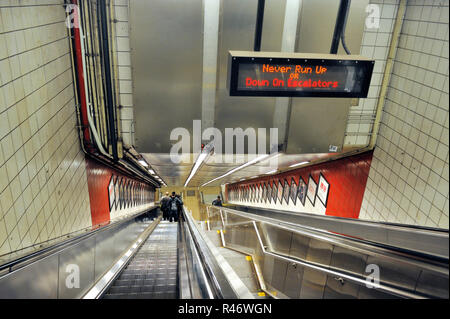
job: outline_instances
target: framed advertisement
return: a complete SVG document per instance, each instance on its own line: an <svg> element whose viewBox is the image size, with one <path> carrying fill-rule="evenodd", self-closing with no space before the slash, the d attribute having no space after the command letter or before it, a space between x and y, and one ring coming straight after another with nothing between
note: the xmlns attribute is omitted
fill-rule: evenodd
<svg viewBox="0 0 450 319"><path fill-rule="evenodd" d="M115 179L113 174L108 185L108 191L109 207L109 211L111 212L115 204Z"/></svg>
<svg viewBox="0 0 450 319"><path fill-rule="evenodd" d="M120 178L119 189L119 210L123 210L122 209L124 206L124 177Z"/></svg>
<svg viewBox="0 0 450 319"><path fill-rule="evenodd" d="M291 200L295 206L296 203L297 197L297 194L298 186L293 177L291 179L290 194Z"/></svg>
<svg viewBox="0 0 450 319"><path fill-rule="evenodd" d="M322 202L326 209L327 206L327 203L329 192L330 185L322 173L320 173L319 179L317 192L317 196L321 202Z"/></svg>
<svg viewBox="0 0 450 319"><path fill-rule="evenodd" d="M284 185L283 196L286 204L289 204L290 192L290 187L288 182L285 178L284 183Z"/></svg>
<svg viewBox="0 0 450 319"><path fill-rule="evenodd" d="M270 180L267 184L267 188L266 197L268 201L268 203L271 203L272 201L272 186L270 182Z"/></svg>
<svg viewBox="0 0 450 319"><path fill-rule="evenodd" d="M283 194L284 188L280 180L278 180L278 186L277 195L277 199L280 205L281 203L282 205L283 199Z"/></svg>
<svg viewBox="0 0 450 319"><path fill-rule="evenodd" d="M277 202L278 188L278 186L277 181L273 181L272 184L272 199L274 204L278 203Z"/></svg>
<svg viewBox="0 0 450 319"><path fill-rule="evenodd" d="M262 188L261 195L261 202L264 203L265 203L267 199L266 198L266 185L264 182L261 187Z"/></svg>
<svg viewBox="0 0 450 319"><path fill-rule="evenodd" d="M304 206L306 201L307 194L307 190L308 188L306 183L300 175L299 180L298 189L297 193L297 197L302 205Z"/></svg>
<svg viewBox="0 0 450 319"><path fill-rule="evenodd" d="M307 196L313 206L315 206L315 201L317 193L317 185L311 175L309 175L308 183Z"/></svg>

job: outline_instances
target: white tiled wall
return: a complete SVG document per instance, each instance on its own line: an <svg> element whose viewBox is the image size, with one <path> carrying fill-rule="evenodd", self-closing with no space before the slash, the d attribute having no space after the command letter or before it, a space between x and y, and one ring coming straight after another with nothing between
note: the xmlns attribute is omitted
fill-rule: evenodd
<svg viewBox="0 0 450 319"><path fill-rule="evenodd" d="M65 24L64 0L30 0L0 0L0 212L0 256L90 226L91 218L84 155L80 148L76 117L74 94L68 36Z"/></svg>
<svg viewBox="0 0 450 319"><path fill-rule="evenodd" d="M409 0L408 4L385 106L376 147L362 206L360 218L381 221L386 221L449 228L449 58L449 0Z"/></svg>
<svg viewBox="0 0 450 319"><path fill-rule="evenodd" d="M114 0L114 5L116 41L116 50L118 65L119 90L120 98L120 113L123 142L128 145L134 145L134 127L133 123L134 119L133 110L132 85L131 56L129 33L129 0Z"/></svg>
<svg viewBox="0 0 450 319"><path fill-rule="evenodd" d="M397 13L399 0L370 0L370 4L378 6L380 17L378 27L365 24L360 54L365 57L371 58L375 60L375 65L368 97L360 100L358 105L351 107L347 124L346 136L344 143L345 146L359 145L368 145L376 113L376 108L387 57L394 23Z"/></svg>

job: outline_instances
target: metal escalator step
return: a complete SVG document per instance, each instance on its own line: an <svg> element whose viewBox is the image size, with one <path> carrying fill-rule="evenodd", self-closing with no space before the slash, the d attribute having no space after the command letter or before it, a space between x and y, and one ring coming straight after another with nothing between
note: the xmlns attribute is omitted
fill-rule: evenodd
<svg viewBox="0 0 450 319"><path fill-rule="evenodd" d="M131 298L142 299L154 299L177 298L177 231L177 224L160 223L123 271L119 277L108 290L104 297L106 299L127 299Z"/></svg>

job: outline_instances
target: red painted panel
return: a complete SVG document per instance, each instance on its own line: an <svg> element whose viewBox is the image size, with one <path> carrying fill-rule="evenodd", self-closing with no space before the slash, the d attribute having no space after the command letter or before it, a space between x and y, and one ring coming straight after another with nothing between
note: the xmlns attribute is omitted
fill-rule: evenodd
<svg viewBox="0 0 450 319"><path fill-rule="evenodd" d="M147 193L150 189L149 187L146 193L146 189L142 188L144 184L127 176L126 176L111 168L100 163L92 158L86 157L87 179L91 210L92 227L95 228L108 224L110 221L110 208L108 186L113 175L117 178L123 178L123 181L131 185L132 180L138 182L141 186L142 193L139 195L142 197L141 201L149 202L154 199ZM122 194L128 199L127 203L127 207L131 207L131 193ZM131 191L128 187L126 190L129 192Z"/></svg>
<svg viewBox="0 0 450 319"><path fill-rule="evenodd" d="M110 168L103 165L98 162L86 157L86 162L88 186L91 210L92 225L94 228L109 223L110 219L108 191L108 185L113 172Z"/></svg>
<svg viewBox="0 0 450 319"><path fill-rule="evenodd" d="M322 173L330 185L326 213L328 215L351 218L358 218L369 173L373 152L367 152L365 153L347 157L337 160L298 169L277 175L276 176L277 180L286 178L289 182L292 176L297 184L301 175L307 184L310 173L316 183L318 183L320 173ZM232 187L246 186L263 182L268 182L272 183L274 176L268 176L233 184L227 185L227 190Z"/></svg>

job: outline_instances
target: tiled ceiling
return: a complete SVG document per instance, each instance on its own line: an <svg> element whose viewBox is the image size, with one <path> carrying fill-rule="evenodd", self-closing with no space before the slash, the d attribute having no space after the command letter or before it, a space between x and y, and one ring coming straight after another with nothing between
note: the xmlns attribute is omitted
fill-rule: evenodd
<svg viewBox="0 0 450 319"><path fill-rule="evenodd" d="M278 171L287 170L291 165L305 161L312 162L321 161L339 154L334 153L328 154L327 153L319 154L289 154L279 153L276 157L268 158L239 170L221 179L219 179L206 186L218 186L227 183L235 182L257 176L264 175L270 171L277 169ZM160 177L166 182L168 186L184 186L195 162L195 160L189 163L173 163L169 154L147 154L142 154L146 160ZM215 157L213 155L207 157L203 164L191 180L188 186L197 187L202 185L226 173L235 168L244 164L248 161L246 160L236 164L236 156L233 156L233 163L215 163ZM276 168L269 165L276 158Z"/></svg>

